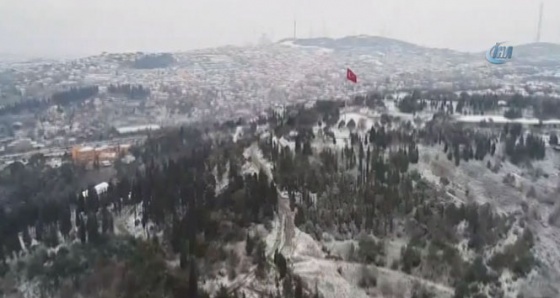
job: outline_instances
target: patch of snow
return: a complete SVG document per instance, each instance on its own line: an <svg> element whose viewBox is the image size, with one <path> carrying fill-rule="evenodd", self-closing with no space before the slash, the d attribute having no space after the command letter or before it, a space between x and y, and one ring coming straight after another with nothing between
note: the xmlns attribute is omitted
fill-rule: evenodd
<svg viewBox="0 0 560 298"><path fill-rule="evenodd" d="M95 189L98 195L99 195L107 191L109 185L107 182L103 182L94 186ZM83 191L82 194L85 197L83 198L87 198L88 194L88 190L87 189Z"/></svg>
<svg viewBox="0 0 560 298"><path fill-rule="evenodd" d="M483 121L491 122L496 123L520 123L526 125L537 125L542 121L536 118L525 118L509 119L501 115L464 115L456 117L457 122L476 123ZM556 125L560 124L560 119L550 119L546 120L542 120L543 125Z"/></svg>
<svg viewBox="0 0 560 298"><path fill-rule="evenodd" d="M241 137L243 134L243 127L241 126L237 126L235 131L232 137L233 137L233 141L235 144L238 140L240 136Z"/></svg>

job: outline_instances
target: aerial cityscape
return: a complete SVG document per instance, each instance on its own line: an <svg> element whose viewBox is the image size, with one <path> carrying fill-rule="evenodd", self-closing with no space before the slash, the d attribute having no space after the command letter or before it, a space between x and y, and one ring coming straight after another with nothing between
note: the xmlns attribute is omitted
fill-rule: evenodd
<svg viewBox="0 0 560 298"><path fill-rule="evenodd" d="M2 65L0 96L4 103L1 113L3 121L2 140L4 153L16 153L41 148L51 153L51 148L63 148L93 141L108 140L140 130L149 130L199 121L215 121L257 116L269 107L311 102L320 99L343 99L370 91L390 92L433 89L458 93L462 91L482 94L547 96L558 97L559 65L558 46L551 44L534 44L516 48L517 62L498 69L490 68L481 54L466 54L454 51L425 48L399 41L379 37L356 36L339 39L314 39L286 40L249 47L227 47L169 54L108 54L67 61L36 61ZM346 82L345 70L350 65L360 76L360 83L353 86ZM550 64L535 67L548 59Z"/></svg>
<svg viewBox="0 0 560 298"><path fill-rule="evenodd" d="M469 51L417 44L415 33L405 40L370 34L345 34L338 37L310 33L304 38L300 27L313 16L310 3L288 13L274 11L280 3L254 4L271 19L260 27L274 27L274 17L289 19L293 36L273 40L264 33L252 44L191 47L175 51L109 51L77 58L17 58L0 55L0 296L8 298L141 298L257 298L466 297L560 298L560 44L552 42L550 26L555 2L542 1L534 17L520 18L510 37L523 36L526 24L536 36L532 42L491 41L484 50ZM84 3L91 14L59 15L60 27L46 21L36 35L27 31L18 36L0 22L0 40L13 40L5 49L33 49L33 38L43 39L51 50L61 47L47 32L75 33L61 21L68 17L78 29L108 6ZM152 20L164 35L168 24L160 19L175 13L172 8L138 1L137 15L114 27L115 35L139 20ZM388 16L397 12L408 22L423 28L421 6L383 6ZM468 32L470 26L448 21L431 1L430 22ZM497 3L472 2L468 11L479 13L481 22ZM193 1L193 12L177 11L190 24L209 7ZM5 3L7 24L18 24L19 3ZM233 14L253 14L242 0L237 8L222 2ZM442 37L452 42L481 42L479 36ZM325 3L325 10L317 14L326 33L325 15L338 11ZM37 4L37 10L24 12L39 19L40 9L54 13L47 4ZM443 11L462 19L463 12L441 3ZM243 36L243 18L238 22L223 20ZM503 9L513 15L525 15L520 4ZM105 39L98 36L99 44L113 44L109 30ZM116 21L109 18L98 26L112 29ZM115 4L106 14L117 13L127 5ZM496 16L495 27L508 14ZM387 19L395 33L399 24ZM76 40L68 39L68 52ZM428 41L434 32L421 36Z"/></svg>

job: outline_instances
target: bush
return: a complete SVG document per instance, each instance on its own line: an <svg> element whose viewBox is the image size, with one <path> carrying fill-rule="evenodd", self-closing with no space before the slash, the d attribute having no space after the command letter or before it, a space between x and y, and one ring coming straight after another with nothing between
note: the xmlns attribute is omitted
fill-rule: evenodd
<svg viewBox="0 0 560 298"><path fill-rule="evenodd" d="M410 274L412 269L415 268L419 266L421 262L421 258L420 253L417 249L410 245L407 245L406 247L401 250L402 268L402 270L406 273Z"/></svg>
<svg viewBox="0 0 560 298"><path fill-rule="evenodd" d="M394 270L398 270L399 268L399 262L398 260L394 260L392 264L391 265L391 269Z"/></svg>
<svg viewBox="0 0 560 298"><path fill-rule="evenodd" d="M510 119L514 119L521 118L522 116L522 111L519 109L515 109L511 108L504 112L504 117Z"/></svg>
<svg viewBox="0 0 560 298"><path fill-rule="evenodd" d="M377 264L383 261L385 254L384 250L384 246L382 242L376 242L374 238L368 237L364 237L359 240L359 249L358 254L361 259L366 263L375 263Z"/></svg>
<svg viewBox="0 0 560 298"><path fill-rule="evenodd" d="M489 273L481 257L477 257L471 265L467 270L464 278L466 282L471 283L475 283L480 282L486 284L498 279L497 277Z"/></svg>
<svg viewBox="0 0 560 298"><path fill-rule="evenodd" d="M431 292L424 286L419 283L414 283L411 293L411 298L428 298L435 297L435 295Z"/></svg>
<svg viewBox="0 0 560 298"><path fill-rule="evenodd" d="M45 273L45 268L44 264L47 260L48 258L47 251L44 249L40 249L42 250L39 250L35 253L31 255L29 260L26 265L27 265L27 277L28 279L32 279L37 276L40 276Z"/></svg>
<svg viewBox="0 0 560 298"><path fill-rule="evenodd" d="M529 229L525 229L523 235L517 239L517 241L513 244L505 247L503 252L498 252L490 259L488 263L495 271L500 272L505 268L507 268L513 272L518 277L524 277L530 272L536 263L536 260L531 251L534 244L534 241L532 233Z"/></svg>
<svg viewBox="0 0 560 298"><path fill-rule="evenodd" d="M365 265L362 265L361 270L361 276L358 285L362 288L376 287L377 285L377 280L376 273Z"/></svg>

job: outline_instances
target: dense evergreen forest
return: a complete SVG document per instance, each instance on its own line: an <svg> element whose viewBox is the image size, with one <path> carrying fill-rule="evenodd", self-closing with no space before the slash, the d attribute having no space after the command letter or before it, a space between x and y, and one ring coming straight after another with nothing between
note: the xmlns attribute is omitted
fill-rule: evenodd
<svg viewBox="0 0 560 298"><path fill-rule="evenodd" d="M447 123L445 113L435 117L422 129L413 128L410 123L399 124L397 119L384 114L372 128L364 128L363 124L341 119L341 102L319 100L314 107L290 106L282 113L274 112L255 123L246 124L247 132L239 141L233 142L230 134L234 126L245 124L242 120L215 124L213 130L190 127L166 130L150 137L144 145L132 150L137 158L130 175L122 175L110 181L107 191L98 195L92 184L84 195L76 185L81 170L69 164L57 169L46 169L40 159L27 165L15 163L2 172L0 184L8 195L19 199L16 204L0 208L0 254L2 272L6 274L15 254L25 255L34 239L51 248L55 247L63 240L76 240L54 253L38 252L29 260L27 269L20 269L30 278L41 276L42 289L51 295L63 289L71 293L88 293L97 285L125 297L208 297L198 282L209 278L211 266L223 262L234 264L239 256L223 248L229 243L246 241L246 255L252 259L257 269L257 277L263 278L274 268L289 287L283 288L296 298L312 296L312 291L304 291L297 276L292 275L282 254L275 253L273 267L266 261L264 241L246 232L254 224L268 225L278 210L279 195L285 191L296 214L295 225L319 240L326 231L341 239L356 239L360 235L374 235L377 239L362 237L349 261L386 267L452 285L456 290L456 297L468 297L479 294L478 284L484 284L499 292L499 273L508 268L517 277L525 277L536 263L531 252L534 240L530 229L524 228L522 237L488 259L483 259L483 252L498 243L511 228L515 220L493 212L489 205L451 203L446 194L423 178L415 168L420 160L419 145L439 144L456 165L493 154L500 138L506 143L505 153L515 162L545 157L541 138L530 135L521 142L521 128L515 125L505 127L498 137ZM262 172L243 175L244 149L255 142L262 151L265 159L272 163L273 178ZM149 231L149 241L125 237L115 219L128 212L139 213L138 225ZM384 249L384 239L396 234L405 235L407 240L399 260L388 265ZM465 233L469 249L476 253L473 261L464 260L455 246L461 240L455 232L462 221L468 223ZM372 107L382 105L379 93L354 99L353 104ZM350 130L349 142L339 149L333 129L346 127ZM240 297L244 295L224 287L215 297ZM278 138L294 140L294 149L279 145ZM179 268L169 268L165 262L178 255ZM98 276L104 274L120 283L115 287ZM268 125L268 134L256 135L258 125ZM225 178L229 183L217 192L217 185ZM235 276L238 272L228 265L228 275ZM268 297L286 297L272 293ZM443 109L449 106L442 100ZM18 242L21 235L24 247Z"/></svg>
<svg viewBox="0 0 560 298"><path fill-rule="evenodd" d="M85 195L71 188L74 174L72 166L67 165L59 169L43 170L16 163L6 172L5 185L15 182L11 195L23 198L20 202L10 207L4 206L0 209L0 258L6 272L7 260L24 249L19 244L18 235L22 235L26 248L30 247L32 238L43 243L48 247L56 247L59 243L58 232L66 239L79 239L81 246L75 242L72 249L95 255L83 268L73 268L76 256L64 249L54 256L43 255L42 261L52 260L56 266L30 272L31 276L46 274L44 289L47 293L54 293L64 278L69 278L86 283L91 278L84 269L96 267L95 261L103 260L103 254L114 254L116 259L125 262L127 271L134 272L133 267L141 265L133 262L126 253L114 250L123 245L139 254L147 254L154 258L161 259L164 251L180 255L180 272L165 272L169 279L185 279L185 284L161 285L162 296L187 297L206 297L197 287L198 267L209 266L221 258L224 243L247 239L244 229L252 223L264 223L272 219L277 202L277 187L262 173L242 177L240 170L242 161L239 152L243 145L221 140L210 139L197 129L183 128L167 134L153 138L137 153L142 165L132 177L110 182L107 191L99 196L91 185ZM164 239L152 238L153 245L114 237L114 216L131 207L142 211L140 224L145 227L148 222L155 224L164 234ZM219 195L215 193L216 182L211 170L216 167L231 180L226 190ZM127 297L138 297L146 287L139 282L138 287L128 286L124 291ZM264 254L252 250L257 263L267 266ZM83 284L79 282L68 290L83 291ZM260 240L252 239L258 248ZM224 229L224 223L230 223L229 228ZM147 273L141 270L135 276ZM155 282L143 277L145 282ZM220 297L229 297L222 292ZM109 269L114 266L106 263ZM93 252L96 248L102 252Z"/></svg>
<svg viewBox="0 0 560 298"><path fill-rule="evenodd" d="M464 204L457 206L436 188L422 178L418 171L410 170L419 160L418 143L429 144L446 143L444 151L454 157L458 166L461 159L467 162L474 157L479 160L495 152L495 140L488 136L476 135L473 130L451 125L436 117L423 129L418 131L406 126L396 126L391 117L384 117L362 137L356 132L350 133L350 146L346 145L342 152L326 148L314 155L311 143L326 136L336 143L328 125L322 128L315 136L310 127L316 123L337 123L338 103L318 102L315 109L304 111L287 111L288 117L271 116L271 126L275 128L276 136L282 135L282 131L297 131L294 151L278 146L273 137L260 140L260 146L265 154L275 165L275 178L281 188L288 192L292 206L297 207L296 224L303 230L320 239L324 230L344 239L351 239L364 232L371 233L382 239L402 230L410 237L409 243L403 250L400 262L386 265L383 245L370 239L363 239L353 258L358 261L399 269L409 273L413 272L431 279L442 280L455 286L457 297L467 297L477 294L476 283L493 284L493 288L498 289L497 273L507 267L518 276L525 276L536 263L530 251L533 243L531 230L525 229L525 235L503 252L495 254L487 264L493 270L489 272L482 258L485 249L494 246L511 227L512 220L493 213L488 205ZM544 155L544 144L540 138L529 135L526 142L521 141L514 145L508 144L505 150L514 163L526 158L541 159ZM453 231L462 220L468 222L468 247L480 255L473 263L465 263L454 246L459 240ZM505 126L503 136L507 140L520 140L520 126ZM372 105L379 97L373 94L361 100L356 100L356 104ZM421 252L427 249L430 254L428 258L421 257ZM357 126L348 122L347 127L354 131ZM507 263L508 258L515 261Z"/></svg>
<svg viewBox="0 0 560 298"><path fill-rule="evenodd" d="M445 112L449 114L455 114L472 115L499 114L500 108L506 106L509 108L503 113L505 117L512 119L521 118L524 110L530 110L536 118L544 120L553 118L560 119L560 103L556 98L533 96L525 96L518 94L509 96L503 95L492 95L470 94L463 92L458 95L450 92L442 92L435 90L433 91L414 91L398 101L397 105L400 111L406 113L414 113L419 112L427 108L434 109ZM377 97L384 97L386 96L378 93Z"/></svg>

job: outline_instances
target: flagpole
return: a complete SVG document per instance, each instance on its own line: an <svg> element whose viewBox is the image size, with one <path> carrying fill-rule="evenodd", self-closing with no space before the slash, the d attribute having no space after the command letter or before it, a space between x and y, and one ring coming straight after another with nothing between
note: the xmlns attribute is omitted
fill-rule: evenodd
<svg viewBox="0 0 560 298"><path fill-rule="evenodd" d="M347 83L348 85L348 67L347 69L347 74L343 84L344 88L346 92L343 93L345 94L344 101L344 120L346 126L347 124L346 113L348 92L347 89L348 91Z"/></svg>
<svg viewBox="0 0 560 298"><path fill-rule="evenodd" d="M346 81L350 81L354 84L357 84L357 77L355 73L349 68L347 68L346 73ZM355 86L354 86L351 88L346 85L344 85L346 89L347 89L345 93L344 104L345 110L347 107L347 102L348 98L352 96L352 90L355 90ZM346 113L345 115L345 122L346 120ZM351 83L346 83L349 84Z"/></svg>

